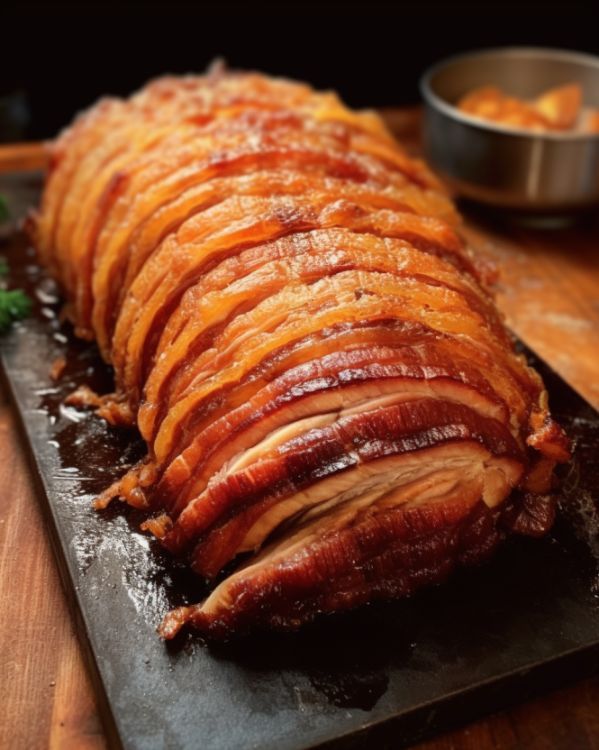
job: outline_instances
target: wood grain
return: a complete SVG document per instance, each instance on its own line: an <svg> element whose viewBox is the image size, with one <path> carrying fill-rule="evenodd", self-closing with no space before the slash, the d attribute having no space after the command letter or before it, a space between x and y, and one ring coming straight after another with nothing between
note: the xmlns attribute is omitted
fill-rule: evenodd
<svg viewBox="0 0 599 750"><path fill-rule="evenodd" d="M0 395L0 675L0 748L38 748L98 750L108 746L98 718L97 704L62 592L37 499L23 440L4 396ZM502 272L498 301L511 327L585 397L599 409L599 226L595 215L578 226L551 231L527 228L466 208L466 234L472 246L500 263ZM420 750L599 750L599 678L594 678L417 745ZM396 110L385 113L391 127L413 148L418 150L419 112Z"/></svg>
<svg viewBox="0 0 599 750"><path fill-rule="evenodd" d="M599 411L599 225L596 217L585 217L578 226L554 230L528 228L512 223L503 223L470 213L465 233L473 247L494 260L500 269L497 302L506 316L508 325L588 401Z"/></svg>
<svg viewBox="0 0 599 750"><path fill-rule="evenodd" d="M42 514L36 499L36 491L23 440L2 386L0 397L0 674L0 748L6 749L99 750L105 746L93 691L83 664L79 646L61 587Z"/></svg>

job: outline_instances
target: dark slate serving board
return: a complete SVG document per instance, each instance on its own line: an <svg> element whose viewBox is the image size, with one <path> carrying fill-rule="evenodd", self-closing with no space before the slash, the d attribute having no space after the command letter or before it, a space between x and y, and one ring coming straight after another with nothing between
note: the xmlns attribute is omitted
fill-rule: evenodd
<svg viewBox="0 0 599 750"><path fill-rule="evenodd" d="M40 501L46 509L60 567L103 703L107 729L127 749L181 748L286 750L323 746L396 747L598 669L599 658L599 415L541 362L535 361L548 385L555 414L577 441L575 460L564 472L560 517L551 536L542 540L510 539L490 563L478 569L459 571L445 586L422 592L411 600L370 607L344 616L329 617L297 634L264 634L226 645L209 646L190 634L167 646L158 639L154 630L164 612L173 605L202 598L202 586L181 566L171 561L137 530L140 516L118 503L100 515L90 508L94 496L143 453L136 434L111 428L92 415L63 405L64 396L82 382L106 392L112 379L93 346L77 342L57 319L58 302L51 284L39 271L23 237L16 233L1 240L0 253L11 260L14 283L25 286L37 297L35 315L1 339L0 350L5 376L24 426L40 481ZM68 367L56 384L49 377L50 363L66 354Z"/></svg>

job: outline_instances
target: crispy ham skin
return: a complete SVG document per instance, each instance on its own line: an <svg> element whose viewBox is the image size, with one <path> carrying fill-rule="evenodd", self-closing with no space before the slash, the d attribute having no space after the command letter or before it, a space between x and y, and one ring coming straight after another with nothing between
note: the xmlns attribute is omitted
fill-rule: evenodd
<svg viewBox="0 0 599 750"><path fill-rule="evenodd" d="M100 509L117 497L149 513L143 527L206 580L230 570L205 601L169 612L159 630L165 639L189 625L217 639L258 627L294 629L320 615L411 594L423 585L443 581L456 566L483 562L509 532L537 536L548 531L555 515L551 494L554 465L569 460L568 440L549 414L546 391L539 377L515 351L489 291L490 270L463 244L460 219L442 186L423 163L406 155L374 113L349 111L336 96L290 81L217 69L204 76L166 77L151 83L127 100L103 99L57 138L41 206L29 225L40 259L64 288L66 312L79 336L97 341L104 359L115 367L116 393L100 396L80 387L68 402L91 407L113 424L136 424L148 445L148 456L107 489L95 503Z"/></svg>

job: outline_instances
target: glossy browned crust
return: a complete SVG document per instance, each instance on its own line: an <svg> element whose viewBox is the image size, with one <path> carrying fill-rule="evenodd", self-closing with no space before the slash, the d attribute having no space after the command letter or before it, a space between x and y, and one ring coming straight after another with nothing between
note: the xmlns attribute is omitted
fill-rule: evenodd
<svg viewBox="0 0 599 750"><path fill-rule="evenodd" d="M455 565L483 559L509 531L539 536L551 525L553 508L550 496L554 464L568 459L568 441L550 416L543 384L515 350L488 290L489 268L477 261L460 236L460 219L440 184L423 163L406 155L374 114L350 112L332 93L315 93L309 86L255 74L217 71L205 76L159 79L127 100L105 99L80 117L55 141L52 167L32 233L40 257L64 287L68 314L80 336L98 341L103 357L114 365L117 393L102 397L80 388L69 403L92 406L113 424L137 424L148 445L148 456L98 498L99 508L117 497L151 512L144 526L174 553L186 555L197 573L212 578L242 552L253 557L224 581L206 602L171 613L160 631L169 638L186 622L219 637L253 626L295 627L319 614L410 593L422 584L441 580Z"/></svg>

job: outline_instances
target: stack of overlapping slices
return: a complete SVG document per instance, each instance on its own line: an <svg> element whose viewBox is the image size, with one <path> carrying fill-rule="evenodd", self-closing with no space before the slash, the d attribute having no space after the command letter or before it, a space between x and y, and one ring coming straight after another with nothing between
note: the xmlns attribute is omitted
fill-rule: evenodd
<svg viewBox="0 0 599 750"><path fill-rule="evenodd" d="M423 584L441 581L457 565L483 560L509 531L540 535L552 524L553 508L549 495L555 462L568 459L567 440L548 414L546 393L538 375L517 355L487 288L488 276L464 246L453 204L424 164L405 155L375 114L350 112L332 93L317 93L305 85L255 74L215 71L203 77L163 78L126 100L104 99L77 119L54 143L52 166L32 232L41 259L64 288L68 314L80 336L96 339L104 358L115 367L116 393L102 398L80 391L73 397L96 404L101 415L113 423L136 422L148 446L148 456L104 493L99 506L117 496L149 512L145 527L207 579L229 571L205 602L169 613L160 630L169 639L187 622L217 637L254 626L295 627L321 613L350 608L377 599L407 595Z"/></svg>

